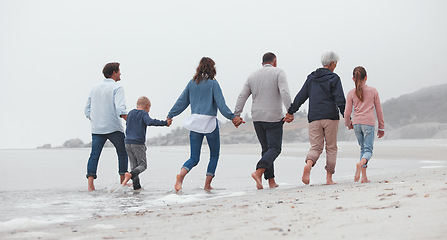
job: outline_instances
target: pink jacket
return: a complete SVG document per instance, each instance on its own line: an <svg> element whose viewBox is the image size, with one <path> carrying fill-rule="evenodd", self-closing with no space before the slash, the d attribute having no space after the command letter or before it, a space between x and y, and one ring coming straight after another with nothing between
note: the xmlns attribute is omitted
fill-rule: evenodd
<svg viewBox="0 0 447 240"><path fill-rule="evenodd" d="M368 125L375 126L375 117L374 108L377 114L378 126L379 129L384 130L385 127L383 113L378 93L376 89L365 84L363 88L363 93L364 101L362 102L357 96L354 89L349 92L347 96L346 106L344 116L346 126L350 126L352 124L363 124ZM351 122L351 114L354 106L353 118Z"/></svg>

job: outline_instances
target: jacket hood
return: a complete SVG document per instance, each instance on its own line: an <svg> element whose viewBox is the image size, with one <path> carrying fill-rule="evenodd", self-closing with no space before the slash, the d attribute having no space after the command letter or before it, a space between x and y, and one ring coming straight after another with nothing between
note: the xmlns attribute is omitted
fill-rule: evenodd
<svg viewBox="0 0 447 240"><path fill-rule="evenodd" d="M321 82L324 81L326 81L332 78L334 74L332 71L327 68L319 68L310 74L315 78L313 80Z"/></svg>

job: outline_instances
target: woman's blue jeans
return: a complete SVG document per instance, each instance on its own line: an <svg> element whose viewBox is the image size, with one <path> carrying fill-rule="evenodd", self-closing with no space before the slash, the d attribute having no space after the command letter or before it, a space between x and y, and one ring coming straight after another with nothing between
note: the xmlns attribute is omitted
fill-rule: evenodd
<svg viewBox="0 0 447 240"><path fill-rule="evenodd" d="M126 151L124 142L125 136L123 132L117 131L107 134L92 134L92 147L90 157L87 164L87 173L86 178L92 176L96 179L97 168L99 160L101 153L106 141L109 140L111 141L115 148L118 156L118 161L119 175L123 175L127 172L128 166L128 156Z"/></svg>
<svg viewBox="0 0 447 240"><path fill-rule="evenodd" d="M360 146L360 160L364 158L365 159L367 160L366 164L361 167L367 167L367 164L372 156L373 150L374 141L375 127L370 125L359 124L355 124L353 125L356 137Z"/></svg>
<svg viewBox="0 0 447 240"><path fill-rule="evenodd" d="M185 162L183 166L188 172L199 163L202 143L205 136L210 150L210 158L208 166L206 175L214 177L217 166L219 156L220 152L220 141L219 128L217 125L216 128L212 133L204 134L190 131L190 159Z"/></svg>

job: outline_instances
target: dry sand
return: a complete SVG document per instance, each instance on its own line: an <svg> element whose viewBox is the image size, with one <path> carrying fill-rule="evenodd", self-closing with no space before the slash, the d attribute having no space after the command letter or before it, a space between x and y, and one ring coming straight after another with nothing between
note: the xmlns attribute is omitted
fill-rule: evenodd
<svg viewBox="0 0 447 240"><path fill-rule="evenodd" d="M89 219L82 221L51 225L2 234L1 239L159 239L382 239L447 239L447 168L435 168L383 175L373 177L371 183L363 184L350 181L341 181L334 186L315 185L286 188L256 190L246 195L150 209L137 214Z"/></svg>

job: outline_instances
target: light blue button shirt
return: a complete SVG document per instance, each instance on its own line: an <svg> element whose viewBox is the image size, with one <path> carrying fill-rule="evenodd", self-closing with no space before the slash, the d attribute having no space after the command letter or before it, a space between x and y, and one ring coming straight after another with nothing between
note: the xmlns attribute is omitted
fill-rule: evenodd
<svg viewBox="0 0 447 240"><path fill-rule="evenodd" d="M93 134L106 134L118 131L124 132L122 121L119 115L127 115L124 91L123 87L112 79L108 78L93 88L91 91L85 107L85 116L91 120L91 128Z"/></svg>

